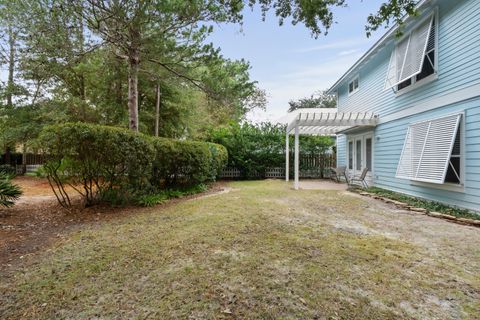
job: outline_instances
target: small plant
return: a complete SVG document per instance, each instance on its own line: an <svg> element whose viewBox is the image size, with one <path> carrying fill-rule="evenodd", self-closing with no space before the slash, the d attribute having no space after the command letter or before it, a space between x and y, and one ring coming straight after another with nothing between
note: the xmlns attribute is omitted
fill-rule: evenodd
<svg viewBox="0 0 480 320"><path fill-rule="evenodd" d="M22 193L21 188L16 185L11 183L10 179L8 175L4 173L0 173L0 206L6 207L10 207L14 205L15 201L18 200Z"/></svg>
<svg viewBox="0 0 480 320"><path fill-rule="evenodd" d="M0 174L3 174L9 177L9 179L14 178L16 174L16 170L15 167L8 164L2 164L4 165L0 165Z"/></svg>
<svg viewBox="0 0 480 320"><path fill-rule="evenodd" d="M159 193L161 194L152 194L140 196L136 201L137 204L143 206L148 207L152 207L156 205L161 204L167 201L169 196L163 193Z"/></svg>

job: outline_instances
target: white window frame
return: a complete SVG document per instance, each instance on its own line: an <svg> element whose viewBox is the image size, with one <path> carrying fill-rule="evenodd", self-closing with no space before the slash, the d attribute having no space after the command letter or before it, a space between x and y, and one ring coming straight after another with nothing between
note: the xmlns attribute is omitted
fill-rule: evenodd
<svg viewBox="0 0 480 320"><path fill-rule="evenodd" d="M396 49L397 44L401 42L408 37L410 37L413 31L417 29L422 24L429 19L433 18L435 22L434 29L435 27L435 43L434 56L435 62L433 67L434 69L434 73L416 82L416 74L410 78L412 83L408 86L399 90L398 88L398 84L385 90L392 89L397 97L406 93L416 89L433 81L438 79L438 51L439 43L438 45L439 35L439 23L438 6L429 14L417 23L411 29L411 30L397 41L393 50L397 50ZM407 79L403 81L407 81Z"/></svg>
<svg viewBox="0 0 480 320"><path fill-rule="evenodd" d="M465 112L466 111L462 110L457 112L447 114L430 119L412 123L409 124L409 126L424 122L434 121L440 119L447 117L457 115L461 115L458 130L460 133L460 179L459 183L446 182L440 183L429 182L425 181L421 181L414 179L409 179L411 185L422 186L432 188L445 190L459 192L464 192L465 170L466 157L465 148ZM405 146L402 149L402 154L403 154ZM448 163L446 171L447 170L450 165ZM396 178L401 178L396 175ZM401 179L408 179L402 177Z"/></svg>
<svg viewBox="0 0 480 320"><path fill-rule="evenodd" d="M356 75L356 76L352 78L352 80L348 82L347 90L348 92L348 96L350 96L354 94L359 91L359 75ZM353 82L357 81L357 86L356 88L354 87L353 91L350 92L350 84L355 83Z"/></svg>

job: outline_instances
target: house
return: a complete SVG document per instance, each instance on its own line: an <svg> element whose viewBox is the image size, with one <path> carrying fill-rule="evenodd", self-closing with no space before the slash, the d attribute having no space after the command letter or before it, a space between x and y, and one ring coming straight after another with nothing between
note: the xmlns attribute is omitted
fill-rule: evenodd
<svg viewBox="0 0 480 320"><path fill-rule="evenodd" d="M337 110L326 119L324 112L301 114L288 126L287 134L312 132L317 129L324 133L326 126L337 134L337 165L346 165L350 174L359 174L364 167L369 167L369 181L372 185L422 198L480 211L480 22L480 0L425 0L418 3L419 17L406 18L402 37L396 35L397 27L392 28L371 48L328 90L337 96Z"/></svg>

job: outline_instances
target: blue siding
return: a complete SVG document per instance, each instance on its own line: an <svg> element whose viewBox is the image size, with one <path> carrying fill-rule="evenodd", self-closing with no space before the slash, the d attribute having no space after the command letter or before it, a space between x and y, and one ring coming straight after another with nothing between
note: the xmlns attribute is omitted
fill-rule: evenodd
<svg viewBox="0 0 480 320"><path fill-rule="evenodd" d="M413 106L429 98L445 94L480 83L480 47L477 43L480 39L480 25L476 20L480 13L480 1L471 0L457 1L444 1L438 1L439 14L438 57L438 79L409 92L396 96L391 90L383 91L384 83L391 53L394 47L394 41L390 41L357 70L352 70L352 76L359 74L359 91L349 97L347 89L348 79L338 87L339 98L338 105L339 111L372 111L382 116L394 113Z"/></svg>
<svg viewBox="0 0 480 320"><path fill-rule="evenodd" d="M367 111L379 114L381 124L374 130L374 171L373 182L377 186L420 197L480 211L480 91L476 98L390 121L385 123L381 122L382 117L404 110L416 110L416 106L430 99L458 91L480 83L480 24L477 19L480 14L480 1L474 0L453 1L449 0L438 0L436 4L438 11L438 78L416 89L397 95L390 90L384 91L384 83L391 53L395 45L393 40L387 42L351 73L352 77L359 74L359 91L349 97L347 90L348 78L337 87L338 95L338 110L345 112L351 111L356 112ZM464 126L465 156L465 187L462 192L446 191L427 184L420 185L408 180L395 178L396 170L409 124L415 122L461 111L465 112ZM345 135L338 140L338 164L346 164Z"/></svg>
<svg viewBox="0 0 480 320"><path fill-rule="evenodd" d="M480 97L466 102L458 103L394 121L379 125L375 131L375 146L374 151L375 167L374 184L381 187L421 197L476 210L480 210L480 117ZM418 186L408 180L394 178L408 127L410 123L434 118L455 112L465 112L465 153L465 187L463 192L457 192L442 190L432 187Z"/></svg>

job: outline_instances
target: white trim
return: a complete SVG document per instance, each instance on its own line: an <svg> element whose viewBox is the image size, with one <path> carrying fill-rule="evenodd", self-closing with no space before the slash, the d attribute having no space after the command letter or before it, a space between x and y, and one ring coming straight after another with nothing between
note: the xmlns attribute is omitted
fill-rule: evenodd
<svg viewBox="0 0 480 320"><path fill-rule="evenodd" d="M419 103L403 110L392 114L380 117L379 118L378 124L382 124L393 121L403 118L429 111L474 98L480 96L480 84L476 84L466 88L454 91L454 92L443 95L425 99Z"/></svg>

